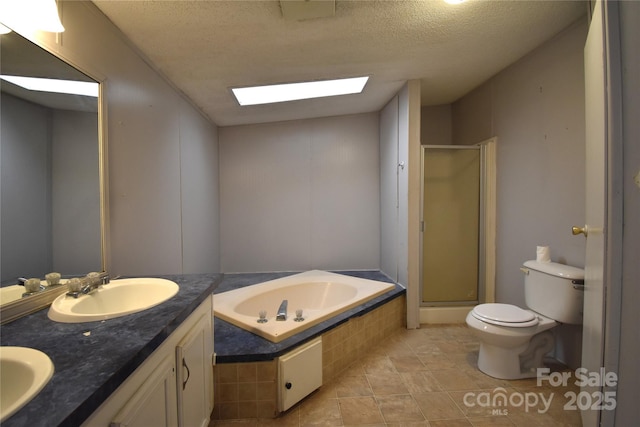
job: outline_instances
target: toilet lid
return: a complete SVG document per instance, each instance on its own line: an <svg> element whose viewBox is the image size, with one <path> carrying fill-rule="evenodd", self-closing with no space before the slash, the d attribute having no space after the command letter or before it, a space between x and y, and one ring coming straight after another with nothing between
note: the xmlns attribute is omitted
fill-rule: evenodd
<svg viewBox="0 0 640 427"><path fill-rule="evenodd" d="M472 315L478 319L487 323L501 326L516 327L526 327L535 326L538 322L537 317L532 313L510 304L492 303L477 305L472 311Z"/></svg>

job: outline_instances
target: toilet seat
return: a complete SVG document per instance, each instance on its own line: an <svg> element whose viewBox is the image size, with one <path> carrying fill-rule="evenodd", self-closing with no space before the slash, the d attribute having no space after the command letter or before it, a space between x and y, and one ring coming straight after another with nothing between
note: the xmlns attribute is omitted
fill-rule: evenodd
<svg viewBox="0 0 640 427"><path fill-rule="evenodd" d="M518 328L525 328L535 326L539 323L538 318L531 312L511 304L491 303L477 305L471 312L473 316L480 321L499 326L513 327Z"/></svg>

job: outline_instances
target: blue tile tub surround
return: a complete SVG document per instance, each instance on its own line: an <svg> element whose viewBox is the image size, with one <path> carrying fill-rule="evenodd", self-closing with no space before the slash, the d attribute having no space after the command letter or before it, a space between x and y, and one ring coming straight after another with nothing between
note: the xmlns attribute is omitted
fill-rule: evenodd
<svg viewBox="0 0 640 427"><path fill-rule="evenodd" d="M35 348L47 354L54 363L55 371L51 380L39 394L21 410L2 423L2 427L25 426L78 426L90 416L117 388L213 291L222 279L222 275L214 274L176 275L157 276L175 281L180 287L179 292L171 299L157 306L142 312L104 321L70 324L54 322L48 319L45 309L2 326L0 332L0 343L4 346L21 346Z"/></svg>
<svg viewBox="0 0 640 427"><path fill-rule="evenodd" d="M289 350L334 328L354 317L361 316L406 293L406 289L396 283L395 288L388 292L312 327L278 343L274 343L270 341L216 317L214 323L214 345L217 363L230 363L264 361L271 360L285 353ZM225 274L223 280L216 288L214 292L214 308L216 294L291 275L298 272L287 272L283 273L257 273ZM337 271L336 273L362 278L390 283L395 282L379 271Z"/></svg>

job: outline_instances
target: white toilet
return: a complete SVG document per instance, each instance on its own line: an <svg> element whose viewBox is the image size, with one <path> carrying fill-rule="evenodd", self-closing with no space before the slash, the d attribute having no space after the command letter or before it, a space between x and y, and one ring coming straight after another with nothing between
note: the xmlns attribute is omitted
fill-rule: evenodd
<svg viewBox="0 0 640 427"><path fill-rule="evenodd" d="M584 284L584 270L578 268L551 262L526 261L522 270L525 274L525 303L530 310L525 310L514 305L494 303L477 305L466 317L466 322L481 342L479 353L478 366L481 371L493 377L501 379L517 379L535 377L539 368L543 367L543 356L554 348L554 336L550 329L561 323L574 324L582 324Z"/></svg>

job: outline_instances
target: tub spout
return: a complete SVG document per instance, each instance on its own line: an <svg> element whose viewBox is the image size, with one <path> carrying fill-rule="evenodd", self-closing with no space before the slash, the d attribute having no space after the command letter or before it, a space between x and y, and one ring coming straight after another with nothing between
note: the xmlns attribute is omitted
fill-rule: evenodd
<svg viewBox="0 0 640 427"><path fill-rule="evenodd" d="M287 310L288 300L284 299L281 303L279 308L277 312L276 321L285 321L287 318Z"/></svg>

